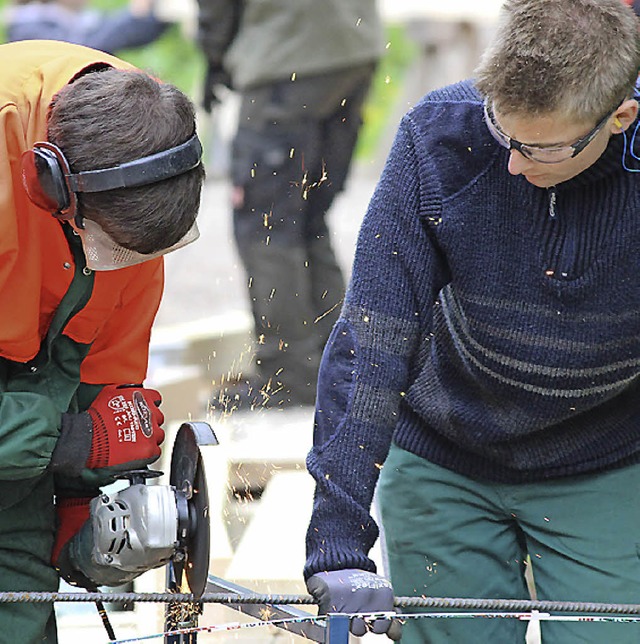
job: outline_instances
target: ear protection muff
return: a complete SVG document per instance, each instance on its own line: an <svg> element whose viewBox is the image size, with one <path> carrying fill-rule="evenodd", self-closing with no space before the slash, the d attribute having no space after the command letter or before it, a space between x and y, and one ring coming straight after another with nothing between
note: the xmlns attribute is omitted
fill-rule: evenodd
<svg viewBox="0 0 640 644"><path fill-rule="evenodd" d="M22 154L22 181L28 196L33 203L42 209L50 211L55 216L63 220L71 219L75 216L76 206L76 197L74 192L70 192L65 177L71 175L69 165L61 150L54 145L47 142L38 142L33 149Z"/></svg>
<svg viewBox="0 0 640 644"><path fill-rule="evenodd" d="M163 151L109 168L75 173L71 173L68 162L60 148L49 142L37 142L32 149L25 152L21 159L23 184L29 198L35 205L50 212L57 218L64 220L74 219L77 213L77 203L76 192L100 192L114 189L140 186L155 183L187 172L200 164L202 155L202 147L196 133L190 139L179 145Z"/></svg>

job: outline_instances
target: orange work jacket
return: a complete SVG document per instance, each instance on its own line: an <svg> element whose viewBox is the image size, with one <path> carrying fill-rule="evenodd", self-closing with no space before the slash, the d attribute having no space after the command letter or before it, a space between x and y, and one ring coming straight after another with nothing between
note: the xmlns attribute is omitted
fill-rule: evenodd
<svg viewBox="0 0 640 644"><path fill-rule="evenodd" d="M24 364L36 356L55 312L72 281L75 263L60 222L30 202L22 185L20 160L22 153L38 141L46 140L46 123L49 106L56 93L84 69L97 63L105 63L117 68L128 69L132 66L111 56L85 47L55 41L26 41L0 45L0 357ZM142 382L146 374L151 327L160 302L163 286L163 261L160 257L129 268L95 273L93 291L86 305L65 324L62 333L75 342L91 348L81 364L81 381L90 384Z"/></svg>

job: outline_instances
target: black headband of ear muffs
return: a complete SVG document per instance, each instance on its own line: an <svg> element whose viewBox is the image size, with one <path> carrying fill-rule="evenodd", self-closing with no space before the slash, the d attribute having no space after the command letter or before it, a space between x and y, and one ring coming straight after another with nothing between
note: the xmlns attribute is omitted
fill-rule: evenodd
<svg viewBox="0 0 640 644"><path fill-rule="evenodd" d="M169 149L113 167L76 173L71 173L68 162L60 148L48 142L37 142L32 149L24 153L22 159L22 171L23 183L30 199L38 206L65 220L73 219L76 214L76 192L101 192L114 189L140 186L154 183L183 174L201 164L202 147L196 133L189 140Z"/></svg>

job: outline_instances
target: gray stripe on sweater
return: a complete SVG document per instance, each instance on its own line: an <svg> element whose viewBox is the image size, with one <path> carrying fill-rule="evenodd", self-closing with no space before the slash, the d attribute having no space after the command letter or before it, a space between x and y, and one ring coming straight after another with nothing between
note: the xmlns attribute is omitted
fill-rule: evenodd
<svg viewBox="0 0 640 644"><path fill-rule="evenodd" d="M342 317L349 322L356 334L358 345L374 350L399 356L409 356L415 348L415 343L418 336L418 324L370 310L362 307L345 304L342 311Z"/></svg>
<svg viewBox="0 0 640 644"><path fill-rule="evenodd" d="M552 368L520 361L498 354L483 347L470 336L464 320L464 315L451 301L452 307L443 297L442 304L442 311L457 348L476 368L498 381L528 392L550 397L561 398L584 398L623 390L638 378L638 374L605 384L587 387L566 389L554 387L541 387L524 381L506 377L485 365L468 349L467 345L471 346L482 355L497 363L525 373L547 376L551 378L566 376L584 378L590 381L596 376L605 373L610 374L625 367L639 366L640 360L631 360L591 369L568 369L557 367ZM453 317L461 327L464 338L457 332Z"/></svg>

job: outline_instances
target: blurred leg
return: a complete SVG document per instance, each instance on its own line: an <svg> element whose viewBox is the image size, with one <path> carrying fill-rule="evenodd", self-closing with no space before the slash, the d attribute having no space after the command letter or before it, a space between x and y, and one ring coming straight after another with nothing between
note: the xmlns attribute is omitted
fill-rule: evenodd
<svg viewBox="0 0 640 644"><path fill-rule="evenodd" d="M260 379L272 382L272 389L278 389L282 385L287 393L283 399L298 404L313 404L320 354L310 288L309 265L304 234L306 201L300 196L303 171L291 150L311 147L304 141L312 139L313 123L265 121L261 118L270 112L269 103L280 99L275 87L272 92L262 91L247 98L251 112L263 106L260 123L251 119L242 121L234 143L234 162L250 169L242 176L236 171L235 183L243 188L243 201L234 208L234 231L238 248L247 276L256 337L256 363Z"/></svg>
<svg viewBox="0 0 640 644"><path fill-rule="evenodd" d="M272 380L268 393L278 400L304 405L313 405L315 398L316 381L320 355L317 339L313 330L314 316L310 300L306 256L297 248L286 249L276 245L253 245L240 252L247 271L251 276L249 290L257 341L257 366L262 380Z"/></svg>
<svg viewBox="0 0 640 644"><path fill-rule="evenodd" d="M282 82L245 92L241 109L238 130L233 147L233 179L241 197L234 210L234 231L239 251L247 273L257 342L257 363L264 380L273 377L282 382L293 402L313 404L319 360L329 332L337 317L344 290L344 281L331 246L325 217L336 193L342 186L350 161L357 130L355 117L344 120L342 103L363 80L346 70L293 82Z"/></svg>

